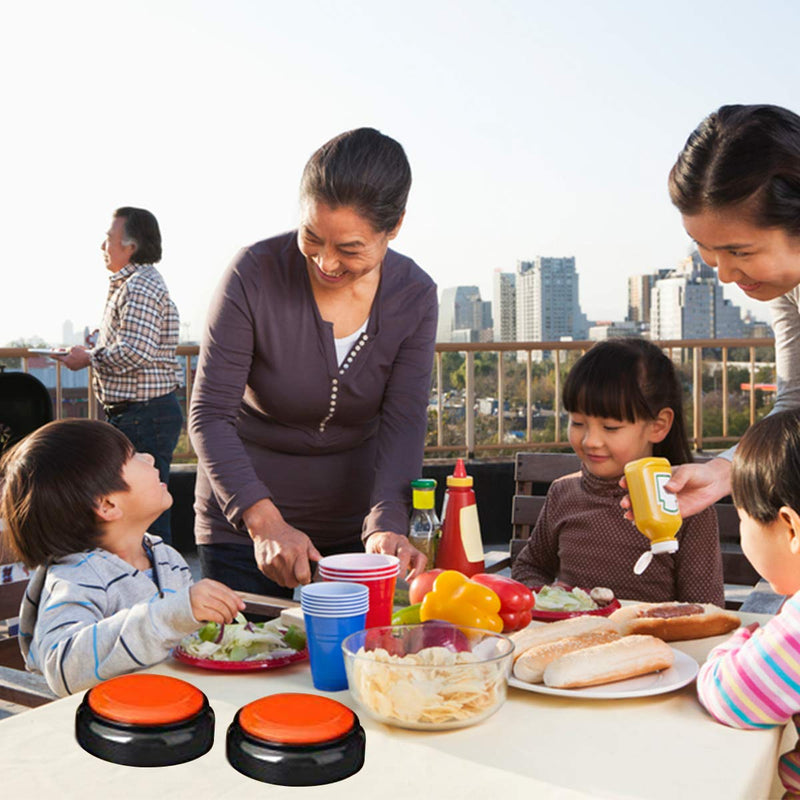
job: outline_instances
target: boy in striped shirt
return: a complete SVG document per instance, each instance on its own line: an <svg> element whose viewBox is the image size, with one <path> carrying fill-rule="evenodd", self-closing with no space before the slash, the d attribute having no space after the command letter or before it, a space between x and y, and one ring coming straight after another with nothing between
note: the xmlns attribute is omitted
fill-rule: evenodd
<svg viewBox="0 0 800 800"><path fill-rule="evenodd" d="M710 653L698 676L697 686L699 699L716 720L733 727L754 729L782 725L792 719L800 731L800 409L769 415L747 430L735 453L732 466L732 495L739 514L741 545L746 557L777 593L789 596L780 613L762 628L756 623L740 629ZM796 749L783 755L779 762L779 775L786 789L785 798L800 797L800 752Z"/></svg>

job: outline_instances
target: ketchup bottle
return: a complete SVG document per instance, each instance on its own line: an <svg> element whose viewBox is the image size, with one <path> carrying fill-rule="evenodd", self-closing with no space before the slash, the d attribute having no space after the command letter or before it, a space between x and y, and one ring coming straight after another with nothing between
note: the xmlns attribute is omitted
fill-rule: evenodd
<svg viewBox="0 0 800 800"><path fill-rule="evenodd" d="M453 474L446 478L447 487L443 512L442 533L436 557L436 567L447 570L456 570L468 577L484 571L483 549L472 477L467 475L462 458L458 459Z"/></svg>

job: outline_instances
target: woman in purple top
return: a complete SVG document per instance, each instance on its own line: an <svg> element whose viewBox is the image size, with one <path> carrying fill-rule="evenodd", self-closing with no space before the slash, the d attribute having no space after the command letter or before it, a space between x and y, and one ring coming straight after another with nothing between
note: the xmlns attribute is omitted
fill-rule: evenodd
<svg viewBox="0 0 800 800"><path fill-rule="evenodd" d="M411 181L410 167L400 144L373 129L363 128L344 133L322 146L306 164L301 183L301 221L299 230L268 239L241 250L230 265L212 301L200 357L191 408L190 434L198 456L195 534L204 573L240 590L283 595L311 580L311 563L326 554L358 550L398 555L402 574L411 577L425 568L425 558L406 539L411 482L421 471L437 316L436 284L413 261L387 248L400 231Z"/></svg>

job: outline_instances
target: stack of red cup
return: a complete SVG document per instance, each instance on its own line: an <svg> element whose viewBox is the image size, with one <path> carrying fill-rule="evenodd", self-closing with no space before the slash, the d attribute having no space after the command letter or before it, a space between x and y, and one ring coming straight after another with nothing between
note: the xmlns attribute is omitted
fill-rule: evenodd
<svg viewBox="0 0 800 800"><path fill-rule="evenodd" d="M318 576L324 581L356 583L366 585L369 590L369 606L365 624L367 628L372 627L390 625L393 608L395 586L399 568L399 560L396 556L367 553L349 553L323 557L318 564Z"/></svg>

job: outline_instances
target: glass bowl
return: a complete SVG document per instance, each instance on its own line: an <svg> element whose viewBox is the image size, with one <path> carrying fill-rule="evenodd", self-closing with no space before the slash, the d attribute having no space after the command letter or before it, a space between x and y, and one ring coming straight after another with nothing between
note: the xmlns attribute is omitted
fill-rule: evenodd
<svg viewBox="0 0 800 800"><path fill-rule="evenodd" d="M482 721L498 710L505 701L514 645L508 637L475 628L457 627L445 622L432 621L420 624L374 627L351 634L343 642L342 647L350 692L361 708L376 720L392 725L419 730L440 730L470 726Z"/></svg>

